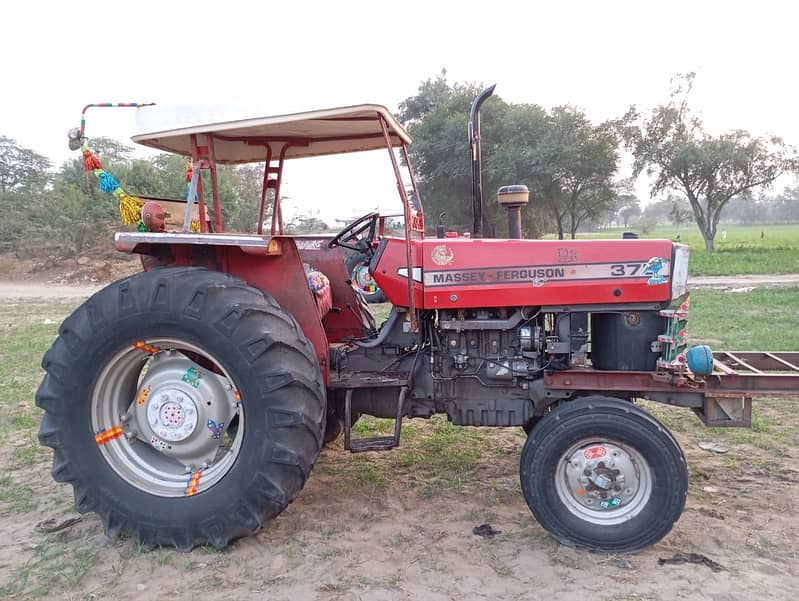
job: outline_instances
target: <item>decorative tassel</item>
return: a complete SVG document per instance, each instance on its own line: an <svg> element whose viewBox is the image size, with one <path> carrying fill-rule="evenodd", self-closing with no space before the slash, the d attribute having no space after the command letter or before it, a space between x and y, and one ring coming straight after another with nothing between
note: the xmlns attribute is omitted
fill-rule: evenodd
<svg viewBox="0 0 799 601"><path fill-rule="evenodd" d="M189 230L190 232L195 233L200 232L201 228L200 226L200 222L197 220L192 220L190 223Z"/></svg>
<svg viewBox="0 0 799 601"><path fill-rule="evenodd" d="M120 189L119 193L115 193L119 200L119 210L122 223L126 225L137 224L141 219L141 209L144 203L140 198L129 195Z"/></svg>
<svg viewBox="0 0 799 601"><path fill-rule="evenodd" d="M111 193L120 187L117 181L108 173L102 170L101 169L98 176L99 182L99 186L100 190L104 192Z"/></svg>
<svg viewBox="0 0 799 601"><path fill-rule="evenodd" d="M141 209L144 203L142 199L126 194L112 175L106 172L99 158L93 153L89 147L85 133L86 122L85 117L87 109L94 107L138 107L149 106L155 103L133 103L93 103L85 106L81 114L80 128L74 128L68 133L70 149L75 150L79 148L82 150L86 182L88 189L88 172L93 172L99 181L99 187L101 191L114 194L119 202L119 207L122 223L128 225L136 225L139 230L144 226L141 214Z"/></svg>
<svg viewBox="0 0 799 601"><path fill-rule="evenodd" d="M84 147L83 154L85 171L94 171L98 169L103 169L102 163L97 156L93 154L91 150L87 147Z"/></svg>
<svg viewBox="0 0 799 601"><path fill-rule="evenodd" d="M193 172L193 168L191 163L188 163L185 178L187 183L190 183L192 178Z"/></svg>

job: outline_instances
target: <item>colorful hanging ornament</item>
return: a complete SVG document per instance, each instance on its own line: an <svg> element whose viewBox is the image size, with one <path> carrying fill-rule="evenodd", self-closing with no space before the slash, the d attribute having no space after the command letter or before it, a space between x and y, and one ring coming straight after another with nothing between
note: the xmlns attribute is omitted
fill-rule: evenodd
<svg viewBox="0 0 799 601"><path fill-rule="evenodd" d="M135 107L150 106L155 103L96 103L86 105L82 111L80 128L72 128L68 133L70 150L82 149L84 168L87 178L89 172L93 172L98 180L100 190L107 193L112 193L117 197L119 204L119 210L122 223L126 225L137 224L140 230L143 225L141 211L144 201L140 198L127 194L112 175L105 171L101 161L89 148L85 134L86 121L85 116L87 109L94 107Z"/></svg>
<svg viewBox="0 0 799 601"><path fill-rule="evenodd" d="M125 193L113 176L104 170L101 162L84 141L82 149L84 158L84 167L91 166L95 168L92 170L99 182L99 189L104 192L113 194L117 197L119 204L119 210L122 223L126 225L137 224L141 219L141 208L144 203L142 199Z"/></svg>

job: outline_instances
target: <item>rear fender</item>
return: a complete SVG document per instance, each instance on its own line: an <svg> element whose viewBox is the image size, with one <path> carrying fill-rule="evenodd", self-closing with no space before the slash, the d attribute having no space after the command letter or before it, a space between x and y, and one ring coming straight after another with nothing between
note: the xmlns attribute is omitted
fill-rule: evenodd
<svg viewBox="0 0 799 601"><path fill-rule="evenodd" d="M250 285L271 294L284 309L292 314L313 346L326 381L328 376L328 338L306 276L301 255L293 238L284 236L275 237L235 234L169 233L127 232L115 234L115 245L119 251L142 254L145 270L160 266L201 266L231 274L241 278ZM334 287L334 305L338 304ZM344 273L343 260L339 259ZM357 335L363 336L362 328Z"/></svg>

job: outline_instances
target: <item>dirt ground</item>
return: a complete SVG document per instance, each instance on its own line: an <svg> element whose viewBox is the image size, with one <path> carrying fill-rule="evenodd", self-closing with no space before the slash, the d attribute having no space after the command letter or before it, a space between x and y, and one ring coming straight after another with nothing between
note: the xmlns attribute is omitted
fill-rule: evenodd
<svg viewBox="0 0 799 601"><path fill-rule="evenodd" d="M690 465L690 486L686 510L672 532L660 543L638 554L623 556L579 552L553 541L535 521L524 502L518 480L518 460L524 440L519 429L468 429L452 443L469 459L455 470L423 441L436 435L440 424L414 420L403 435L409 440L403 450L355 455L344 452L340 440L324 450L305 489L287 511L252 537L237 542L223 552L202 548L186 554L164 549L145 553L129 540L107 540L97 516L87 514L80 522L57 533L42 533L36 525L47 517L60 521L73 515L71 486L53 482L49 475L51 453L32 440L14 440L0 452L0 466L13 465L22 456L24 467L0 475L0 536L0 598L153 600L157 599L386 600L498 600L546 599L615 601L796 599L799 577L799 422L783 401L758 402L759 426L752 431L709 431L684 409L649 406L676 434ZM49 302L88 296L102 281L56 286L46 280L0 282L0 307L10 307L14 299L45 299ZM688 552L701 553L725 568L717 572L702 564L659 565L657 560ZM502 533L487 539L472 534L472 528L487 521ZM699 441L721 441L730 451L722 456L699 448Z"/></svg>
<svg viewBox="0 0 799 601"><path fill-rule="evenodd" d="M421 455L415 463L399 466L385 452L354 456L342 450L340 441L323 453L304 491L285 513L254 536L238 541L223 552L200 548L186 554L164 549L142 553L130 541L105 539L97 516L87 514L81 522L57 534L42 534L35 529L40 519L70 516L71 490L49 480L49 452L41 452L25 481L35 500L31 512L3 516L0 526L0 571L11 583L25 575L25 587L7 598L155 600L160 599L231 599L414 600L544 599L626 601L685 599L723 601L762 599L794 600L799 582L799 533L797 452L794 446L779 462L780 468L767 469L748 460L767 458L770 453L744 446L732 448L729 456L746 463L731 469L728 459L698 449L692 434L677 434L690 464L691 482L686 512L666 539L639 554L623 556L586 553L558 545L537 525L523 501L517 477L517 463L523 440L516 430L503 429L485 433L490 448L457 485L425 485L432 474ZM658 560L682 552L702 553L726 568L718 573L701 564L658 565ZM473 527L486 521L502 532L489 540L471 534Z"/></svg>

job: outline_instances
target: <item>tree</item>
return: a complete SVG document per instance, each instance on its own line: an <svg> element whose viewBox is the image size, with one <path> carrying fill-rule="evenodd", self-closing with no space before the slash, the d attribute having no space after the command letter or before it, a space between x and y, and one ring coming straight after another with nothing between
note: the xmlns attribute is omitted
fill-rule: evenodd
<svg viewBox="0 0 799 601"><path fill-rule="evenodd" d="M618 165L618 139L615 127L610 122L595 127L582 111L568 105L553 108L547 119L546 126L539 139L530 140L534 154L531 166L544 202L555 222L559 239L563 239L566 231L573 240L581 224L586 221L599 219L616 203L616 194L612 181Z"/></svg>
<svg viewBox="0 0 799 601"><path fill-rule="evenodd" d="M433 79L429 78L420 84L416 95L407 98L399 104L398 118L406 125L420 120L450 97L454 91L446 81L446 69L442 68L441 72Z"/></svg>
<svg viewBox="0 0 799 601"><path fill-rule="evenodd" d="M230 202L226 200L223 206L225 223L225 228L230 231L238 231L251 232L256 231L257 225L264 171L264 163L254 163L235 167L230 175L230 179L233 186L233 195ZM265 209L265 220L272 215L272 203L268 198Z"/></svg>
<svg viewBox="0 0 799 601"><path fill-rule="evenodd" d="M624 128L625 141L635 157L634 172L636 176L644 172L656 179L651 187L653 195L669 190L678 191L686 195L708 251L713 252L717 226L723 210L730 199L738 195L748 197L754 189L768 187L784 172L797 170L797 161L792 149L788 148L779 137L754 137L742 129L715 136L706 133L701 120L690 112L687 101L696 74L690 73L676 77L677 84L668 103L655 108L644 118L633 107L628 115L633 124Z"/></svg>
<svg viewBox="0 0 799 601"><path fill-rule="evenodd" d="M799 188L785 188L783 193L778 200L779 204L781 217L781 221L788 223L792 223L799 222Z"/></svg>
<svg viewBox="0 0 799 601"><path fill-rule="evenodd" d="M678 230L681 225L689 222L692 215L691 207L686 204L684 199L670 195L668 199L671 205L668 213L671 223L677 226Z"/></svg>
<svg viewBox="0 0 799 601"><path fill-rule="evenodd" d="M0 193L16 192L40 190L47 184L50 178L48 171L51 166L50 161L45 157L31 150L21 146L13 139L0 135Z"/></svg>
<svg viewBox="0 0 799 601"><path fill-rule="evenodd" d="M638 198L633 195L625 194L620 196L619 195L618 203L618 216L621 218L624 228L628 227L632 219L636 219L641 216L642 210Z"/></svg>
<svg viewBox="0 0 799 601"><path fill-rule="evenodd" d="M87 144L100 160L104 163L108 161L118 164L123 163L128 163L131 159L134 149L127 145L111 138L101 136L89 139Z"/></svg>
<svg viewBox="0 0 799 601"><path fill-rule="evenodd" d="M605 214L609 206L614 204L616 195L611 182L618 160L618 132L611 124L593 125L582 112L571 107L559 107L550 112L533 104L508 104L495 94L484 103L481 113L482 130L484 210L484 236L489 237L507 232L504 214L492 195L503 184L525 184L531 190L532 202L522 210L524 236L539 236L553 226L562 238L567 231L573 238L581 224ZM431 227L440 211L446 211L448 223L456 225L457 229L469 229L471 225L471 167L466 132L471 102L483 87L472 84L448 84L443 71L434 81L429 79L420 85L417 95L406 99L400 106L400 114L414 138L411 153Z"/></svg>
<svg viewBox="0 0 799 601"><path fill-rule="evenodd" d="M295 215L286 225L286 231L291 234L310 233L321 233L328 230L328 225L318 217L319 210L309 209L303 213Z"/></svg>
<svg viewBox="0 0 799 601"><path fill-rule="evenodd" d="M414 139L410 153L430 227L434 227L441 212L446 211L448 228L463 231L471 229L472 220L470 155L466 130L471 102L481 88L475 84L449 86L443 72L435 82L428 80L420 85L418 94L400 103L400 116ZM484 165L498 143L498 129L499 115L507 105L500 98L492 97L484 104L482 112ZM490 238L494 234L496 203L484 202L485 235ZM484 172L484 190L496 189L491 173Z"/></svg>

